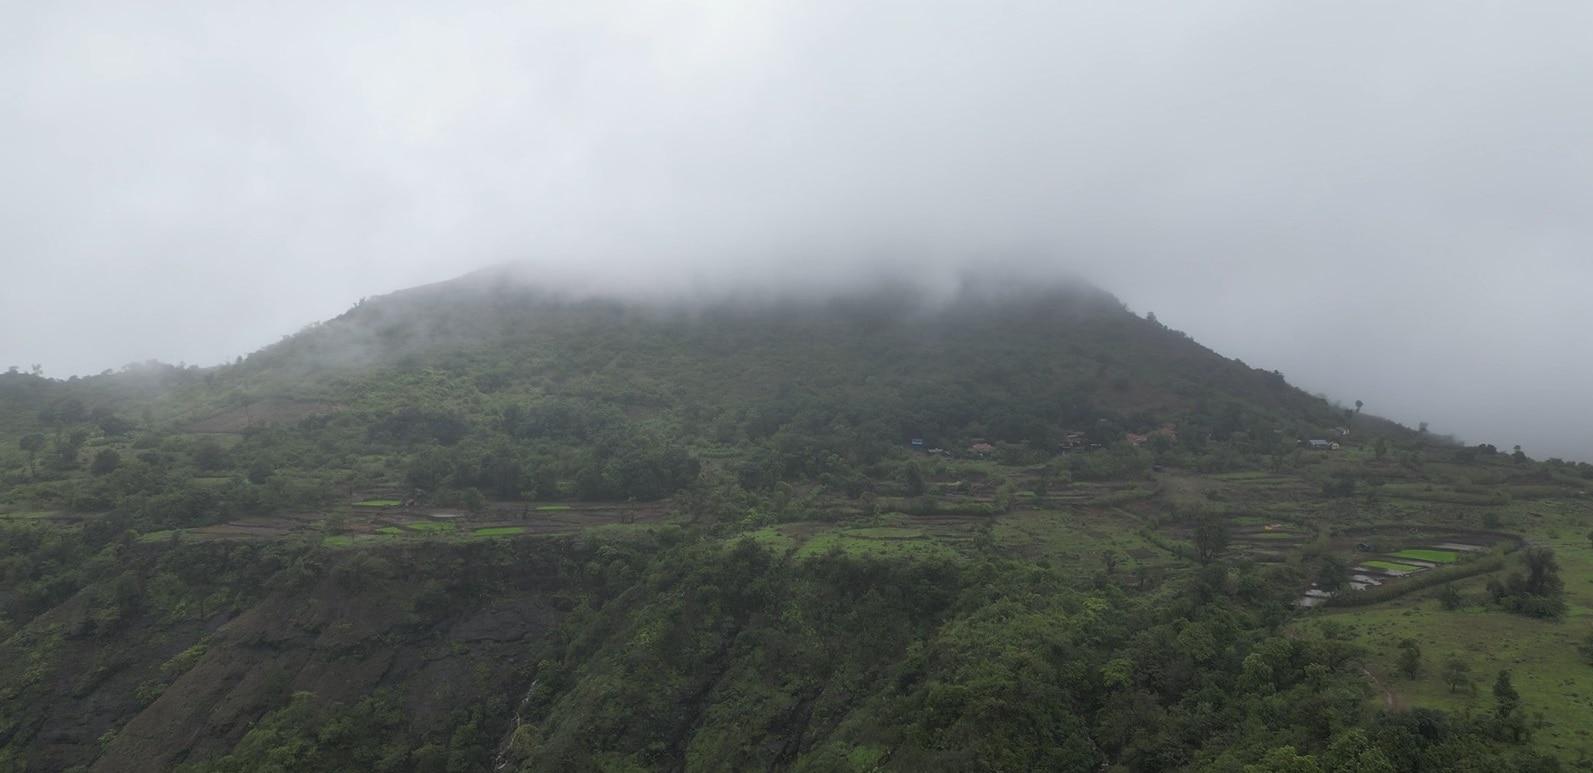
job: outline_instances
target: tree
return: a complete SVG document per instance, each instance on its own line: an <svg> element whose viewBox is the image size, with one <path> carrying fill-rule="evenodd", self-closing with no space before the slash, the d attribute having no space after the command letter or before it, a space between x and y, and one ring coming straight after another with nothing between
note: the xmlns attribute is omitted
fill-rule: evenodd
<svg viewBox="0 0 1593 773"><path fill-rule="evenodd" d="M1536 546L1523 551L1523 561L1529 573L1526 579L1524 590L1530 594L1543 596L1563 592L1563 583L1558 574L1558 565L1552 548L1544 546Z"/></svg>
<svg viewBox="0 0 1593 773"><path fill-rule="evenodd" d="M1245 765L1243 769L1244 773L1319 773L1323 770L1316 757L1309 755L1300 755L1293 746L1281 746L1269 750L1259 763Z"/></svg>
<svg viewBox="0 0 1593 773"><path fill-rule="evenodd" d="M1520 696L1513 686L1509 670L1500 670L1492 689L1496 705L1495 712L1500 719L1506 719L1516 712L1520 705Z"/></svg>
<svg viewBox="0 0 1593 773"><path fill-rule="evenodd" d="M1471 668L1469 664L1455 656L1452 656L1446 661L1442 675L1444 682L1449 686L1452 693L1459 687L1472 685L1470 674Z"/></svg>
<svg viewBox="0 0 1593 773"><path fill-rule="evenodd" d="M1229 524L1224 518L1214 515L1202 515L1196 525L1194 532L1194 539L1198 561L1204 565L1212 563L1228 546L1230 538Z"/></svg>
<svg viewBox="0 0 1593 773"><path fill-rule="evenodd" d="M1567 609L1563 579L1558 575L1558 565L1552 549L1546 546L1535 546L1521 552L1523 566L1528 570L1526 576L1514 571L1503 583L1494 578L1488 582L1488 592L1493 601L1509 611L1535 618L1556 619Z"/></svg>
<svg viewBox="0 0 1593 773"><path fill-rule="evenodd" d="M1377 744L1372 743L1364 729L1356 728L1337 736L1330 745L1323 756L1324 769L1335 771L1356 771L1356 773L1396 773L1396 768Z"/></svg>
<svg viewBox="0 0 1593 773"><path fill-rule="evenodd" d="M1558 564L1552 548L1545 546L1536 546L1523 551L1522 558L1528 573L1516 595L1522 597L1517 610L1534 617L1555 618L1564 613L1567 605L1565 598L1564 582L1558 573Z"/></svg>
<svg viewBox="0 0 1593 773"><path fill-rule="evenodd" d="M910 497L923 495L925 488L925 483L921 469L916 461L910 461L903 467L903 486L905 495Z"/></svg>
<svg viewBox="0 0 1593 773"><path fill-rule="evenodd" d="M1324 556L1317 573L1317 586L1324 590L1335 591L1343 587L1349 577L1347 564L1342 557L1330 553Z"/></svg>
<svg viewBox="0 0 1593 773"><path fill-rule="evenodd" d="M1517 465L1521 465L1527 461L1527 456L1523 451L1520 445L1515 445L1513 449L1512 458Z"/></svg>
<svg viewBox="0 0 1593 773"><path fill-rule="evenodd" d="M1103 551L1101 555L1105 570L1108 575L1114 574L1120 559L1119 554L1114 550L1109 548Z"/></svg>
<svg viewBox="0 0 1593 773"><path fill-rule="evenodd" d="M1458 589L1452 584L1446 584L1440 591L1438 596L1441 606L1448 611L1453 611L1458 609L1464 605L1464 599Z"/></svg>
<svg viewBox="0 0 1593 773"><path fill-rule="evenodd" d="M1374 443L1374 453L1376 458L1380 460L1386 456L1388 449L1388 444L1386 438L1378 437Z"/></svg>
<svg viewBox="0 0 1593 773"><path fill-rule="evenodd" d="M1590 530L1587 535L1590 542L1590 547L1593 547L1593 530Z"/></svg>
<svg viewBox="0 0 1593 773"><path fill-rule="evenodd" d="M1415 679L1421 669L1421 653L1419 645L1414 639L1406 638L1400 642L1398 646L1401 652L1399 657L1398 666L1401 673L1408 679Z"/></svg>
<svg viewBox="0 0 1593 773"><path fill-rule="evenodd" d="M102 449L95 456L90 465L90 473L96 476L103 476L115 471L120 465L122 457L113 449Z"/></svg>
<svg viewBox="0 0 1593 773"><path fill-rule="evenodd" d="M18 440L19 448L27 453L30 478L35 476L35 462L38 452L45 448L47 441L44 435L37 433L33 433L24 436Z"/></svg>
<svg viewBox="0 0 1593 773"><path fill-rule="evenodd" d="M1361 400L1355 400L1355 411L1357 414L1360 413L1364 404Z"/></svg>
<svg viewBox="0 0 1593 773"><path fill-rule="evenodd" d="M1497 729L1500 735L1516 742L1521 742L1529 732L1525 719L1520 709L1520 696L1513 686L1508 670L1500 670L1492 690L1495 700L1495 712L1498 722Z"/></svg>
<svg viewBox="0 0 1593 773"><path fill-rule="evenodd" d="M199 442L195 448L193 454L194 463L201 471L212 472L226 468L230 465L230 460L227 452L216 440L206 439Z"/></svg>

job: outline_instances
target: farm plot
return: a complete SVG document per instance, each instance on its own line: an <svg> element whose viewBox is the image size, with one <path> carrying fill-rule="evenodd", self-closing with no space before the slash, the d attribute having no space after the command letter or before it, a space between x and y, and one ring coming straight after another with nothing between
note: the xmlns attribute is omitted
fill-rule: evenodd
<svg viewBox="0 0 1593 773"><path fill-rule="evenodd" d="M1470 554L1485 551L1494 544L1509 538L1498 534L1454 535L1446 533L1440 535L1430 535L1416 544L1427 543L1421 547L1404 547L1384 552L1368 552L1368 542L1357 543L1362 552L1352 567L1353 575L1348 584L1349 592L1356 592L1392 583L1422 572L1448 566L1463 560ZM1318 606L1326 601L1315 587L1303 592L1296 602L1297 606ZM1370 532L1342 538L1346 547L1349 540L1365 538L1375 542L1377 537ZM1410 536L1407 532L1400 540L1410 545Z"/></svg>
<svg viewBox="0 0 1593 773"><path fill-rule="evenodd" d="M523 534L528 530L524 527L518 526L496 526L476 529L473 533L477 536L507 536Z"/></svg>
<svg viewBox="0 0 1593 773"><path fill-rule="evenodd" d="M1422 570L1426 567L1374 559L1361 562L1361 566L1355 567L1358 571L1367 568L1381 570L1385 573L1397 576L1406 576Z"/></svg>
<svg viewBox="0 0 1593 773"><path fill-rule="evenodd" d="M1314 537L1314 533L1304 527L1257 517L1242 517L1236 520L1237 527L1232 534L1231 547L1259 561L1282 561L1290 553Z"/></svg>
<svg viewBox="0 0 1593 773"><path fill-rule="evenodd" d="M1453 551L1438 549L1407 549L1388 554L1391 558L1402 559L1411 559L1432 564L1446 564L1455 562L1459 558L1459 554Z"/></svg>

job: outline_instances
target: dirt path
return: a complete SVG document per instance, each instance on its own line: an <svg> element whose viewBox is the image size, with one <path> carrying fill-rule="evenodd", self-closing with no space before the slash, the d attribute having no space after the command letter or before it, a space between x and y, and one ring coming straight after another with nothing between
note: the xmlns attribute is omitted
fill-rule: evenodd
<svg viewBox="0 0 1593 773"><path fill-rule="evenodd" d="M1399 706L1400 702L1394 692L1388 688L1369 670L1363 667L1363 673L1371 679L1378 690L1383 693L1385 708L1390 711L1396 710Z"/></svg>

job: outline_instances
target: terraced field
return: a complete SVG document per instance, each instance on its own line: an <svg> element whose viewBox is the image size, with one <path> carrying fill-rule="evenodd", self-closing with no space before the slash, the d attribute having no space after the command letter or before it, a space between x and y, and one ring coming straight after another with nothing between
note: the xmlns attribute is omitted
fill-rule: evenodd
<svg viewBox="0 0 1593 773"><path fill-rule="evenodd" d="M1254 516L1244 516L1235 519L1235 526L1231 538L1231 548L1259 561L1282 561L1292 552L1316 536L1314 530L1302 525Z"/></svg>
<svg viewBox="0 0 1593 773"><path fill-rule="evenodd" d="M1357 545L1358 555L1351 569L1352 574L1348 583L1350 592L1360 591L1464 560L1465 555L1486 551L1503 538L1497 535L1469 535L1430 537L1424 547L1406 547L1396 550L1377 552L1367 549L1369 545L1363 542ZM1317 588L1313 584L1296 601L1297 606L1310 607L1322 605L1334 594Z"/></svg>
<svg viewBox="0 0 1593 773"><path fill-rule="evenodd" d="M1455 562L1459 557L1460 553L1454 550L1442 549L1408 549L1389 554L1392 558L1407 559L1414 559L1419 561L1446 564Z"/></svg>

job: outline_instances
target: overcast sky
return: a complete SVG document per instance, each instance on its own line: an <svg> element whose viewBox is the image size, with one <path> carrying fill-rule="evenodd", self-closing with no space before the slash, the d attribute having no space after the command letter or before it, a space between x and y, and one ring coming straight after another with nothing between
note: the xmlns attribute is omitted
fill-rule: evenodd
<svg viewBox="0 0 1593 773"><path fill-rule="evenodd" d="M1593 372L1585 340L1593 308L1593 3L1216 0L1052 2L824 0L742 3L626 2L145 2L56 0L0 4L0 366L41 364L49 376L91 373L150 358L210 365L248 352L371 296L506 261L525 261L555 277L624 288L802 284L888 269L940 277L974 265L1079 273L1214 349L1366 410L1474 441L1593 461L1587 394Z"/></svg>

